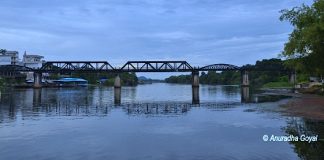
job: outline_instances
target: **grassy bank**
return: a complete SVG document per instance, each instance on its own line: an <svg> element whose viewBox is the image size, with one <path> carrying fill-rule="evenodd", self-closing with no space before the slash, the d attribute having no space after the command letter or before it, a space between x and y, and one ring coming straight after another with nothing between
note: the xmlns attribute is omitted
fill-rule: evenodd
<svg viewBox="0 0 324 160"><path fill-rule="evenodd" d="M293 86L294 85L288 82L270 82L265 84L261 87L264 88L292 88Z"/></svg>

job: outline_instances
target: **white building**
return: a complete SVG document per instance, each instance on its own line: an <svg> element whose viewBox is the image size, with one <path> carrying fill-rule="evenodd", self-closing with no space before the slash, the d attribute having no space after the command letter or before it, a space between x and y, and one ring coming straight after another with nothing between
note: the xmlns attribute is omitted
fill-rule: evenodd
<svg viewBox="0 0 324 160"><path fill-rule="evenodd" d="M21 65L22 65L26 67L33 68L41 68L43 63L45 63L45 61L41 59L45 58L44 57L39 55L31 54L27 54L25 50L24 56L23 54L23 59L21 63ZM26 75L26 81L29 82L33 82L34 80L34 73L32 72L27 72ZM48 75L47 73L43 73L43 77L41 78L47 77Z"/></svg>
<svg viewBox="0 0 324 160"><path fill-rule="evenodd" d="M1 53L0 54L0 65L18 65L19 62L18 53L17 51L6 51Z"/></svg>
<svg viewBox="0 0 324 160"><path fill-rule="evenodd" d="M19 61L19 55L18 51L6 51L5 54L11 56L11 64L14 65L18 65Z"/></svg>
<svg viewBox="0 0 324 160"><path fill-rule="evenodd" d="M44 62L44 60L41 60L45 57L38 55L28 55L27 56L26 51L23 56L23 60L22 62L24 66L31 68L38 68L42 67L42 65Z"/></svg>
<svg viewBox="0 0 324 160"><path fill-rule="evenodd" d="M8 55L0 55L0 65L10 65L11 63L11 57Z"/></svg>

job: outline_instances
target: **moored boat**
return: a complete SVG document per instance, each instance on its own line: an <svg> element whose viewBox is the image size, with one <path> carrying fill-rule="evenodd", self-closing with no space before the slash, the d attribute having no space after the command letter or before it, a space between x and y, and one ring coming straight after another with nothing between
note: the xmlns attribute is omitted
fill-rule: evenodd
<svg viewBox="0 0 324 160"><path fill-rule="evenodd" d="M84 79L80 78L62 78L58 80L53 80L54 83L59 86L65 87L82 86L86 86L88 85L88 81Z"/></svg>

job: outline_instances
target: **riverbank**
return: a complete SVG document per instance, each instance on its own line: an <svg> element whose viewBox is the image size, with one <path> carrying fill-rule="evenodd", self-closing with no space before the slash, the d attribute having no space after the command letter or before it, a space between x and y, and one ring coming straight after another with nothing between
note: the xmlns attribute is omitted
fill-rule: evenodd
<svg viewBox="0 0 324 160"><path fill-rule="evenodd" d="M263 108L263 111L272 111L281 113L284 115L302 117L309 119L318 120L324 120L324 96L316 94L310 94L299 92L299 89L292 93L292 88L263 88L259 90L264 94L267 95L287 96L291 97L290 99L286 99L282 101L279 102L279 106L274 108L273 107L267 108Z"/></svg>
<svg viewBox="0 0 324 160"><path fill-rule="evenodd" d="M283 108L282 112L289 115L298 116L304 117L309 119L324 120L324 97L319 95L309 94L299 94L301 95L297 97L299 98L293 98L290 100L285 104L281 105L281 108Z"/></svg>

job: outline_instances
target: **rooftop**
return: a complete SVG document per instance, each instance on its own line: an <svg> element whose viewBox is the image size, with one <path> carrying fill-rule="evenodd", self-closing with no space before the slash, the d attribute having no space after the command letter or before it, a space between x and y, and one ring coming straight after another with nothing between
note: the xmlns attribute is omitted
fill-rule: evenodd
<svg viewBox="0 0 324 160"><path fill-rule="evenodd" d="M31 57L40 58L44 58L44 56L36 55L26 55L25 53L24 57Z"/></svg>

